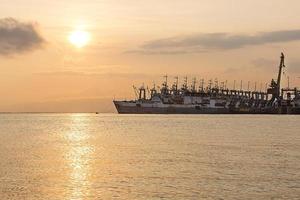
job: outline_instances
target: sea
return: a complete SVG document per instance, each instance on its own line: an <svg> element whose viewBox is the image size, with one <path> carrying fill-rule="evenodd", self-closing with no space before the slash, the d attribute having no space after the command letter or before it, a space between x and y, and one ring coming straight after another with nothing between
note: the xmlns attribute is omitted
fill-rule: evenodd
<svg viewBox="0 0 300 200"><path fill-rule="evenodd" d="M46 114L0 114L0 200L11 199L15 200L24 199L48 200L141 199L149 200L168 199L177 200L206 199L300 199L300 116L287 115L142 115L92 114L59 114L50 113Z"/></svg>

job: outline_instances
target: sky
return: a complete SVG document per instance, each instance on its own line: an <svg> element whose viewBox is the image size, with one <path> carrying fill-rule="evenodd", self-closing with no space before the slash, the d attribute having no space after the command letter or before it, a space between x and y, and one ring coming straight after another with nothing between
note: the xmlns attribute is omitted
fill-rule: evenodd
<svg viewBox="0 0 300 200"><path fill-rule="evenodd" d="M300 39L300 2L296 0L264 0L184 0L89 0L62 0L58 1L42 0L0 0L0 105L0 112L115 112L112 102L113 99L131 99L135 98L132 86L159 84L163 81L163 76L167 73L171 84L174 76L193 78L208 80L218 78L219 81L228 81L228 87L232 86L233 82L243 80L245 85L250 80L250 88L254 88L254 82L264 85L277 76L280 53L283 51L286 55L286 67L282 82L286 87L288 75L290 79L290 85L300 87ZM84 45L80 47L70 41L70 35L83 30L89 37Z"/></svg>

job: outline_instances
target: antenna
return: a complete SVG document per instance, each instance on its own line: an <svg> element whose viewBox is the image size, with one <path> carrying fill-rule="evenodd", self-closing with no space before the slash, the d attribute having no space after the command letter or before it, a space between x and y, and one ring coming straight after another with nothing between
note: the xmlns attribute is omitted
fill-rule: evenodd
<svg viewBox="0 0 300 200"><path fill-rule="evenodd" d="M247 91L249 91L250 83L250 81L248 81Z"/></svg>
<svg viewBox="0 0 300 200"><path fill-rule="evenodd" d="M187 75L185 78L184 76L184 80L183 89L186 90L187 88L188 80Z"/></svg>
<svg viewBox="0 0 300 200"><path fill-rule="evenodd" d="M265 85L265 90L267 93L267 82Z"/></svg>
<svg viewBox="0 0 300 200"><path fill-rule="evenodd" d="M221 84L220 89L223 90L225 86L225 82L222 81Z"/></svg>
<svg viewBox="0 0 300 200"><path fill-rule="evenodd" d="M167 87L168 83L168 75L166 75L164 76L165 80L164 86Z"/></svg>
<svg viewBox="0 0 300 200"><path fill-rule="evenodd" d="M210 79L208 85L208 89L211 90L212 83L212 79Z"/></svg>
<svg viewBox="0 0 300 200"><path fill-rule="evenodd" d="M192 86L192 90L195 91L196 89L196 78L194 78L193 81Z"/></svg>
<svg viewBox="0 0 300 200"><path fill-rule="evenodd" d="M260 93L262 90L262 83L261 81L260 88Z"/></svg>
<svg viewBox="0 0 300 200"><path fill-rule="evenodd" d="M178 83L179 79L177 75L176 77L173 78L175 78L175 82L173 83L172 90L175 90L175 93L177 93L178 87Z"/></svg>
<svg viewBox="0 0 300 200"><path fill-rule="evenodd" d="M147 85L146 90L149 96L149 93L151 96L151 92L148 86Z"/></svg>
<svg viewBox="0 0 300 200"><path fill-rule="evenodd" d="M234 89L235 91L236 81L237 80L234 80L233 90Z"/></svg>
<svg viewBox="0 0 300 200"><path fill-rule="evenodd" d="M218 89L218 80L219 79L215 78L215 88Z"/></svg>
<svg viewBox="0 0 300 200"><path fill-rule="evenodd" d="M133 85L134 92L136 97L136 99L138 99L138 95L137 88Z"/></svg>
<svg viewBox="0 0 300 200"><path fill-rule="evenodd" d="M201 79L200 82L200 90L203 91L204 89L204 79Z"/></svg>

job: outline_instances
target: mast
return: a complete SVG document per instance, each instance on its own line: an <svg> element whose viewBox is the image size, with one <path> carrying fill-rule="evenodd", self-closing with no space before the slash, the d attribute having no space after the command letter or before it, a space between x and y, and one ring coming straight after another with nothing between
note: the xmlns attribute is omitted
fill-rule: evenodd
<svg viewBox="0 0 300 200"><path fill-rule="evenodd" d="M153 87L150 91L150 94L151 98L157 93L156 88L155 82L154 84L153 82Z"/></svg>
<svg viewBox="0 0 300 200"><path fill-rule="evenodd" d="M186 91L188 87L187 84L188 84L188 80L187 76L185 77L184 78L184 82L182 86L182 90Z"/></svg>
<svg viewBox="0 0 300 200"><path fill-rule="evenodd" d="M241 79L240 86L240 91L244 90L243 89L243 81Z"/></svg>
<svg viewBox="0 0 300 200"><path fill-rule="evenodd" d="M175 78L175 82L173 84L172 89L174 94L177 94L178 92L178 86L179 78L177 75Z"/></svg>
<svg viewBox="0 0 300 200"><path fill-rule="evenodd" d="M204 79L202 79L200 80L200 84L199 88L202 93L204 90Z"/></svg>
<svg viewBox="0 0 300 200"><path fill-rule="evenodd" d="M208 90L211 91L212 87L212 79L210 79L208 83Z"/></svg>
<svg viewBox="0 0 300 200"><path fill-rule="evenodd" d="M165 95L168 94L169 90L168 89L168 75L166 75L164 76L165 80L162 85L161 92L161 93Z"/></svg>
<svg viewBox="0 0 300 200"><path fill-rule="evenodd" d="M236 80L234 80L233 89L234 90L235 90Z"/></svg>
<svg viewBox="0 0 300 200"><path fill-rule="evenodd" d="M167 89L168 85L168 75L166 75L164 76L165 80L164 85Z"/></svg>
<svg viewBox="0 0 300 200"><path fill-rule="evenodd" d="M143 84L139 89L139 100L145 100L146 98L146 90L144 86L144 82Z"/></svg>
<svg viewBox="0 0 300 200"><path fill-rule="evenodd" d="M196 78L193 78L193 79L191 87L192 92L195 92L196 90Z"/></svg>
<svg viewBox="0 0 300 200"><path fill-rule="evenodd" d="M218 89L219 85L218 79L216 77L215 79L215 84L214 88L217 89Z"/></svg>

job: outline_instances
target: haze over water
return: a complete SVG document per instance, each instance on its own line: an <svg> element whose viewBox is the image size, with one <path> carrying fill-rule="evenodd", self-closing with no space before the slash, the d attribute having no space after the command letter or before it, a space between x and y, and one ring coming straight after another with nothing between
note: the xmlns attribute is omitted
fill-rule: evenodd
<svg viewBox="0 0 300 200"><path fill-rule="evenodd" d="M0 122L0 199L158 199L300 199L300 141L299 128L300 118L296 116L220 115L149 115L83 114L1 114Z"/></svg>

